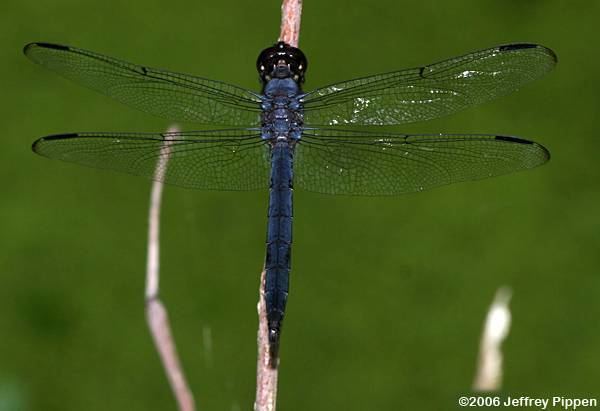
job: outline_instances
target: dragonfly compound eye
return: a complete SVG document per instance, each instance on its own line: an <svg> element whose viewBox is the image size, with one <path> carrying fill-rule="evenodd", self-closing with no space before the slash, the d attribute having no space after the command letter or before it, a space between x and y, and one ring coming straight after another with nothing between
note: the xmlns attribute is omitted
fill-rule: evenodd
<svg viewBox="0 0 600 411"><path fill-rule="evenodd" d="M299 49L291 46L284 42L277 42L274 46L264 49L257 58L257 69L262 82L267 83L272 77L283 78L290 77L300 84L304 82L304 76L307 66L307 60L303 52Z"/></svg>

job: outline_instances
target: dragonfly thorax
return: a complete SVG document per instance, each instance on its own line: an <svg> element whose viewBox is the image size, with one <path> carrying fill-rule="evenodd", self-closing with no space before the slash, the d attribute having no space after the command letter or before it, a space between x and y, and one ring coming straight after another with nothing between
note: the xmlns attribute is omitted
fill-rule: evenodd
<svg viewBox="0 0 600 411"><path fill-rule="evenodd" d="M265 86L262 105L262 137L267 140L274 141L284 138L292 142L300 137L303 124L302 105L300 101L301 96L297 93L301 92L299 86L291 77L284 79L271 79Z"/></svg>

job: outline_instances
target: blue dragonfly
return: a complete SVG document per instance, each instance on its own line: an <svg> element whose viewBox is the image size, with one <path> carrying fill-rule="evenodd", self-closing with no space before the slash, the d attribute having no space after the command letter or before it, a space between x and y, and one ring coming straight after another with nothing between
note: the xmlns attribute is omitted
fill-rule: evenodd
<svg viewBox="0 0 600 411"><path fill-rule="evenodd" d="M498 46L424 66L344 81L306 92L302 89L308 61L302 51L283 42L279 42L260 53L256 64L263 90L256 92L226 83L130 63L82 49L50 43L31 43L24 47L24 54L33 61L74 81L140 110L175 121L238 127L212 130L154 133L88 132L51 135L33 142L33 151L43 156L100 168L116 170L188 188L215 190L253 190L270 188L265 268L265 295L271 356L276 359L288 293L291 264L293 187L320 193L346 195L386 196L416 192L447 184L490 177L536 167L549 160L549 153L542 145L516 137L487 134L405 134L371 131L345 130L343 126L395 125L427 120L450 114L509 93L549 72L558 62L554 51L540 45L524 43Z"/></svg>

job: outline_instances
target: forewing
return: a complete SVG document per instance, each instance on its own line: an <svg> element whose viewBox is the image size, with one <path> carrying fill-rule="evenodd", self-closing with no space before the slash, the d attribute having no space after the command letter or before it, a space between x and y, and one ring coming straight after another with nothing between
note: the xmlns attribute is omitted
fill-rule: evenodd
<svg viewBox="0 0 600 411"><path fill-rule="evenodd" d="M235 129L228 130L156 133L83 133L55 135L42 138L33 143L33 150L43 156L93 167L109 169L141 176L171 184L189 188L216 190L242 190L265 189L269 183L269 147L261 140L259 132L254 130Z"/></svg>
<svg viewBox="0 0 600 411"><path fill-rule="evenodd" d="M338 125L349 124L372 125L392 125L427 120L450 114L509 93L540 77L552 69L558 60L552 50L536 44L512 44L479 51L426 66L351 80L316 89L304 96L305 122L309 125Z"/></svg>
<svg viewBox="0 0 600 411"><path fill-rule="evenodd" d="M311 129L305 131L296 147L294 165L295 186L310 191L328 194L357 195L395 195L420 191L448 184L490 177L536 167L548 161L549 153L542 145L515 137L488 135L411 135L357 132L332 129Z"/></svg>
<svg viewBox="0 0 600 411"><path fill-rule="evenodd" d="M260 97L248 90L225 83L188 75L133 64L92 52L72 47L46 43L30 43L24 49L25 55L35 62L62 75L67 78L118 100L137 109L175 121L217 124L253 126L259 124L260 106Z"/></svg>

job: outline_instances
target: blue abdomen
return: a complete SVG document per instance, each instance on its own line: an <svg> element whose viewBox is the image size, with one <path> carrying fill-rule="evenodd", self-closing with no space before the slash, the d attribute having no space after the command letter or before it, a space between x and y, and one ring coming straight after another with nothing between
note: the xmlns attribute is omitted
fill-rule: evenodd
<svg viewBox="0 0 600 411"><path fill-rule="evenodd" d="M266 272L265 295L270 344L272 353L276 353L289 289L289 275L291 268L291 253L293 206L292 202L293 190L293 149L287 141L283 140L276 143L272 149L271 158L272 167L271 171L270 194L268 216L267 245L265 267Z"/></svg>

